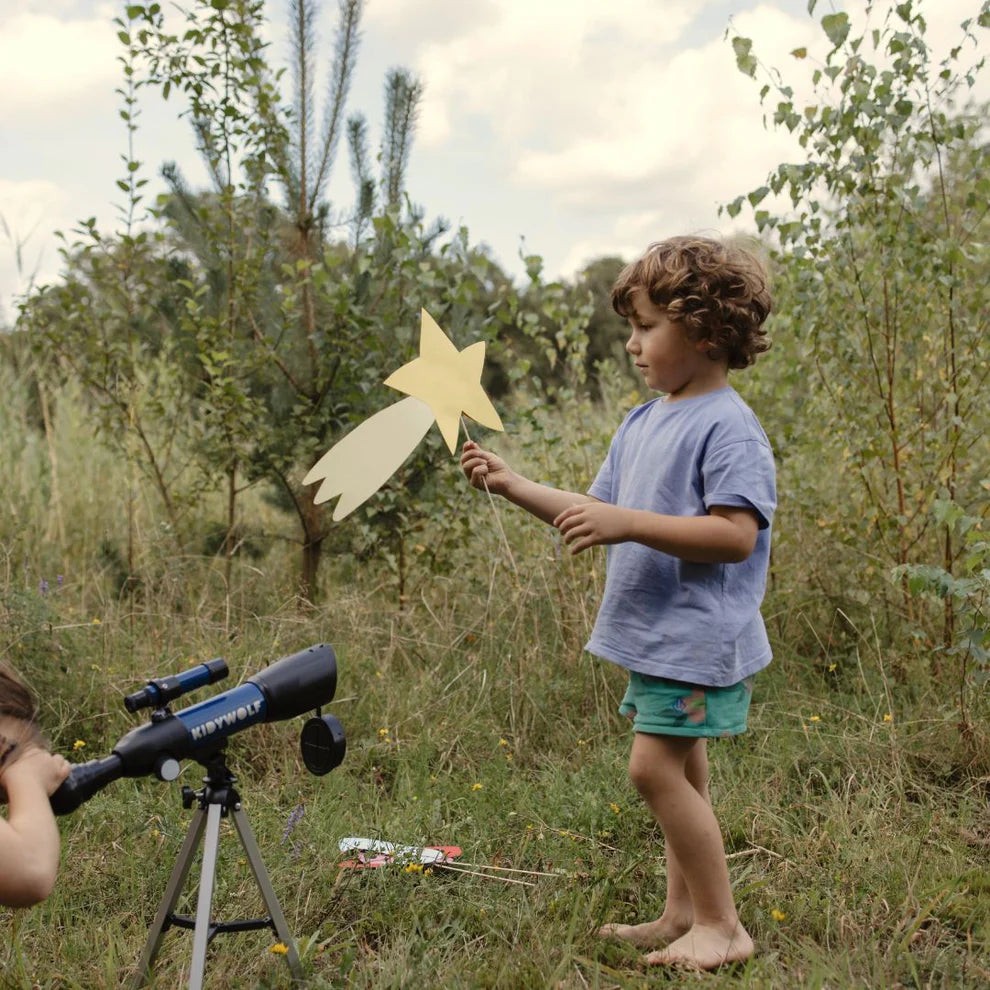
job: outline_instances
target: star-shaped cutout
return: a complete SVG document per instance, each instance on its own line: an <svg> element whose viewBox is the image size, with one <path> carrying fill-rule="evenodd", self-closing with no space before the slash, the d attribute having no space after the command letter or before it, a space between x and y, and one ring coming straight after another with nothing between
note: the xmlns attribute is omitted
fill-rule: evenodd
<svg viewBox="0 0 990 990"><path fill-rule="evenodd" d="M443 437L452 454L456 451L461 413L465 414L487 428L502 431L503 427L499 415L481 385L481 376L484 363L485 342L476 342L460 352L424 308L421 315L420 356L394 372L384 384L422 401L430 407Z"/></svg>

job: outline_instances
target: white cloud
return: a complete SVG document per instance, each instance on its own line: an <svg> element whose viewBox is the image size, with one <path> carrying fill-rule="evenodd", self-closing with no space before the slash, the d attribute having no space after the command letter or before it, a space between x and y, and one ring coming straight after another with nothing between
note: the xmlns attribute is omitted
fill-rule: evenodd
<svg viewBox="0 0 990 990"><path fill-rule="evenodd" d="M0 304L8 304L11 297L26 290L32 279L43 281L53 276L59 268L59 259L50 235L57 226L67 223L70 216L70 199L65 190L53 182L42 179L13 181L0 178Z"/></svg>
<svg viewBox="0 0 990 990"><path fill-rule="evenodd" d="M121 49L109 17L104 12L86 19L60 19L56 14L23 11L0 17L0 91L6 95L0 106L0 120L8 121L64 112L67 105L82 103L96 90L107 92L117 85L120 75L117 59Z"/></svg>
<svg viewBox="0 0 990 990"><path fill-rule="evenodd" d="M622 4L588 0L505 0L481 5L459 34L425 32L413 63L426 84L418 141L429 148L455 138L470 118L483 118L497 143L496 153L509 154L517 147L552 148L569 133L604 126L610 117L624 113L624 107L608 100L600 88L603 81L628 76L629 70L677 39L698 6L690 0L623 0ZM413 0L398 0L395 17L416 39L416 26L441 22L449 0L413 4ZM388 21L394 19L390 3Z"/></svg>

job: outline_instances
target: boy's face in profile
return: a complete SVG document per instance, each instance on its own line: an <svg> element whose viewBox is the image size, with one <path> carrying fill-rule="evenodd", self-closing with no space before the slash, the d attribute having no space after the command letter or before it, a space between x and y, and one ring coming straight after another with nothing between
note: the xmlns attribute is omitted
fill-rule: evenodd
<svg viewBox="0 0 990 990"><path fill-rule="evenodd" d="M643 376L648 388L664 392L672 399L691 397L724 386L728 380L726 362L713 361L706 355L711 346L708 341L691 341L681 324L670 319L665 310L652 302L643 288L633 290L629 300L631 334L625 346Z"/></svg>

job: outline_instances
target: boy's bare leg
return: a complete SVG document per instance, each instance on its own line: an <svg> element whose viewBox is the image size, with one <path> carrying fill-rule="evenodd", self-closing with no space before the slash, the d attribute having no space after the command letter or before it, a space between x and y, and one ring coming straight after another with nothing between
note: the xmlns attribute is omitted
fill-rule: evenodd
<svg viewBox="0 0 990 990"><path fill-rule="evenodd" d="M662 915L654 921L631 925L613 923L602 926L598 931L598 935L624 940L642 949L652 949L666 945L687 932L692 927L693 913L690 895L683 873L674 851L669 842L665 842L665 853L667 880L666 901ZM690 783L706 802L710 802L708 788L708 768L706 740L702 739L690 751L685 762L685 773Z"/></svg>
<svg viewBox="0 0 990 990"><path fill-rule="evenodd" d="M645 957L650 964L679 964L710 970L725 963L749 958L754 950L752 939L740 923L733 900L721 832L709 802L699 793L687 776L687 765L694 751L705 746L704 740L686 737L662 736L636 733L629 767L632 780L661 825L689 894L693 913L691 927L666 947Z"/></svg>

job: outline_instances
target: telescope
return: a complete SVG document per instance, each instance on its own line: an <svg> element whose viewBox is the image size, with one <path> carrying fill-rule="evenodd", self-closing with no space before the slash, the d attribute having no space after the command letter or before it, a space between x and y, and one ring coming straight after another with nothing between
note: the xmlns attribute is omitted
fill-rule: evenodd
<svg viewBox="0 0 990 990"><path fill-rule="evenodd" d="M223 678L229 672L223 659L216 659L169 677L149 679L144 688L125 697L124 705L130 712L153 708L150 721L121 737L109 756L76 766L49 800L56 814L70 813L115 779L153 774L166 782L178 778L181 760L193 758L207 770L201 791L182 788L182 803L188 809L198 805L153 922L132 985L140 988L149 976L165 932L174 926L194 932L188 990L202 989L208 944L217 934L270 928L286 948L286 962L297 981L302 977L301 961L234 784L236 780L226 763L226 739L252 725L287 719L315 710L302 729L301 746L304 763L311 773L322 776L340 764L347 750L343 729L336 717L319 713L322 705L332 701L336 688L337 673L335 653L330 645L320 644L278 660L237 687L173 714L168 703L192 690ZM222 818L232 821L268 912L267 917L224 921L213 919L212 904ZM179 898L201 841L203 853L195 917L176 913Z"/></svg>
<svg viewBox="0 0 990 990"><path fill-rule="evenodd" d="M68 777L51 796L50 803L55 814L64 815L73 811L107 785L120 778L153 775L166 782L178 778L181 760L194 759L205 764L230 736L258 723L285 720L321 707L333 699L337 678L336 659L332 646L320 644L279 660L235 688L173 714L166 705L178 696L227 676L227 664L219 658L170 677L147 680L146 687L124 698L125 707L132 712L153 706L151 720L122 737L107 757L74 766ZM303 726L302 755L307 769L318 776L327 773L342 762L346 749L343 730L335 716L318 714Z"/></svg>

